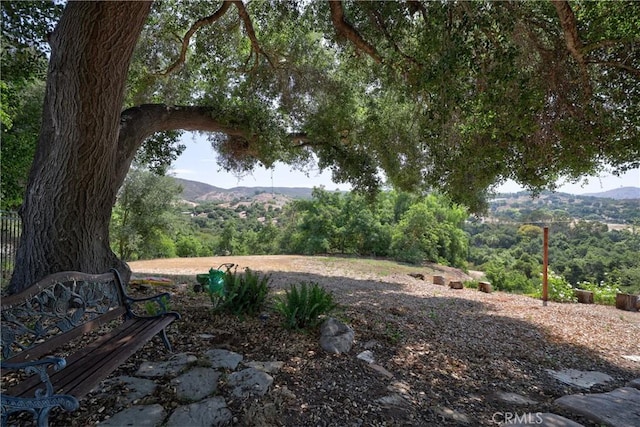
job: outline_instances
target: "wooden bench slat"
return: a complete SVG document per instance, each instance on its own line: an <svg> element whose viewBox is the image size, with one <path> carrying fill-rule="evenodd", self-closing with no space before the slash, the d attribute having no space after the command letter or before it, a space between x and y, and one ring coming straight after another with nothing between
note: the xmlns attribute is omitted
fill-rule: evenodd
<svg viewBox="0 0 640 427"><path fill-rule="evenodd" d="M120 306L108 312L93 320L83 324L65 333L59 334L40 344L18 354L7 361L13 363L18 363L32 360L36 360L53 353L70 341L99 327L112 321L124 316L127 308Z"/></svg>
<svg viewBox="0 0 640 427"><path fill-rule="evenodd" d="M87 394L94 385L89 384L91 379L106 377L154 336L173 321L176 317L170 316L153 319L131 319L127 321L121 327L102 336L87 346L70 355L67 359L67 366L61 371L53 371L49 373L55 393L71 394L77 397L82 397ZM36 389L41 388L42 385L38 378L34 376L23 381L7 391L9 395L25 397L33 397ZM83 390L89 386L90 390Z"/></svg>
<svg viewBox="0 0 640 427"><path fill-rule="evenodd" d="M54 374L54 386L60 393L71 394L78 397L83 397L92 390L99 381L105 378L114 371L125 361L172 321L172 318L161 318L154 322L138 322L133 329L114 338L95 350L87 357L79 359L71 365L73 375L63 375L64 371Z"/></svg>

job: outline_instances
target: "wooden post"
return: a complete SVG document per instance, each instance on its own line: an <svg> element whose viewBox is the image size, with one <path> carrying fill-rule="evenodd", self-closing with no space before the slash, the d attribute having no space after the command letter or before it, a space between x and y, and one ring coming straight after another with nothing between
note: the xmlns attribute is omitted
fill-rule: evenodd
<svg viewBox="0 0 640 427"><path fill-rule="evenodd" d="M594 295L592 291L583 290L579 289L575 289L577 290L574 290L574 294L576 297L579 303L588 304L593 304L594 302Z"/></svg>
<svg viewBox="0 0 640 427"><path fill-rule="evenodd" d="M630 294L622 293L618 293L616 296L615 306L619 309L629 311L636 311L638 310L637 306L638 302L638 296Z"/></svg>
<svg viewBox="0 0 640 427"><path fill-rule="evenodd" d="M463 285L462 281L451 280L449 283L449 287L452 289L463 289Z"/></svg>
<svg viewBox="0 0 640 427"><path fill-rule="evenodd" d="M489 293L493 292L492 291L491 282L481 281L478 283L478 290L482 292Z"/></svg>
<svg viewBox="0 0 640 427"><path fill-rule="evenodd" d="M546 225L543 230L543 287L542 294L543 306L547 306L548 296L548 243L549 229Z"/></svg>
<svg viewBox="0 0 640 427"><path fill-rule="evenodd" d="M446 284L444 276L436 275L434 275L433 278L433 284L435 285L439 285L443 286Z"/></svg>

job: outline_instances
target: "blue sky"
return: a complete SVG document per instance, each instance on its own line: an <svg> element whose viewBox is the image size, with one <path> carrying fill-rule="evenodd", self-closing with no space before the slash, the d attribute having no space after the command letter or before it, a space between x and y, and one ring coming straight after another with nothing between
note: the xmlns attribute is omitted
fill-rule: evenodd
<svg viewBox="0 0 640 427"><path fill-rule="evenodd" d="M327 171L321 173L317 170L308 171L308 176L303 172L292 170L289 166L281 164L276 166L273 171L258 167L252 174L239 178L230 173L222 172L216 162L216 155L206 140L200 137L191 138L187 136L183 140L187 147L185 151L174 163L173 175L184 179L202 182L222 188L230 188L239 186L254 187L260 186L267 187L311 187L323 185L327 190L347 190L351 187L347 184L336 184L331 181L331 174ZM574 194L579 194L599 192L630 186L640 187L640 169L635 169L619 177L611 175L603 175L599 177L587 177L580 182L575 184L568 183L561 186L558 191ZM501 192L516 192L523 189L514 182L507 182L498 189Z"/></svg>

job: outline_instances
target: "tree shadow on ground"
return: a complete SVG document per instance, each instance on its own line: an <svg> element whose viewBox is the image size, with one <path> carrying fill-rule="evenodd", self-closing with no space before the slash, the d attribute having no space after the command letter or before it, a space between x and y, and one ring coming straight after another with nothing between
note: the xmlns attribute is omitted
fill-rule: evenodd
<svg viewBox="0 0 640 427"><path fill-rule="evenodd" d="M510 298L509 294L494 294L485 296L488 301L472 300L456 295L457 290L424 284L426 296L416 296L405 291L403 284L383 281L374 281L300 273L287 273L282 276L275 272L272 283L276 289L304 281L316 282L330 290L339 282L340 289L349 289L338 294L339 301L345 304L341 317L354 327L358 342L352 352L362 351L361 345L375 341L381 344L374 352L381 364L400 378L411 380L413 389L428 402L440 401L451 409L464 413L477 406L485 406L484 421L489 422L486 417L498 412L522 413L528 406L506 403L495 399L495 391L514 392L538 401L535 410L563 412L552 405L553 400L563 395L588 391L561 383L550 376L547 370L573 369L588 371L596 370L610 375L615 380L605 385L592 387L591 392L608 391L640 376L640 370L613 363L588 347L576 344L553 333L547 328L526 319L502 315L491 298ZM531 298L531 305L526 308L537 316L544 315L545 308L540 306L541 302ZM635 338L624 335L619 339L638 343L639 336ZM576 322L588 322L588 319L575 319Z"/></svg>
<svg viewBox="0 0 640 427"><path fill-rule="evenodd" d="M256 272L271 275L271 286L274 293L300 282L315 282L332 292L341 307L336 316L354 328L357 339L349 354L337 356L320 351L315 335L273 331L280 326L262 329L264 342L256 345L261 349L242 347L243 335L253 334L257 320L246 319L236 325L238 338L234 350L257 356L262 353L291 365L275 376L278 384L287 386L301 400L287 407L279 425L347 425L351 424L376 425L382 421L390 425L498 425L506 414L553 412L575 420L587 426L597 425L554 406L553 401L563 395L588 391L566 385L551 377L546 370L573 369L604 372L614 378L612 382L591 388L590 392L610 391L640 376L640 371L629 364L611 362L592 349L563 338L542 325L528 320L526 314L503 315L499 306L501 299L508 298L508 294L490 294L482 301L465 298L454 290L425 283L423 296L407 292L405 285L391 280L360 280L346 277L292 272ZM405 404L389 405L381 412L362 410L378 400L396 393L400 387ZM376 363L391 374L391 378L373 370L355 356L367 349L372 351ZM496 397L498 391L516 393L536 402L531 404L509 403ZM541 316L539 302L532 299L530 311ZM302 342L302 349L292 350L294 341ZM213 317L206 320L215 326L217 320ZM627 336L621 339L634 341L634 337ZM180 305L180 296L176 295L175 302ZM590 319L576 319L576 322L586 322ZM275 314L269 322L277 322Z"/></svg>

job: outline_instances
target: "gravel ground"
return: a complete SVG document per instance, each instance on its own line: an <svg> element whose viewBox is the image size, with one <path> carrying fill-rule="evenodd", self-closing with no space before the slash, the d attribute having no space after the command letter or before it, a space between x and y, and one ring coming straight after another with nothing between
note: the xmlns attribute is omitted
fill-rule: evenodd
<svg viewBox="0 0 640 427"><path fill-rule="evenodd" d="M228 402L238 426L382 426L499 425L504 413L553 412L590 426L596 425L553 406L555 398L585 390L571 388L550 377L546 369L598 370L615 378L607 385L593 387L592 392L609 391L640 375L640 364L622 356L640 354L640 313L624 312L608 306L550 303L545 307L540 300L498 292L487 294L471 289L455 290L431 284L434 273L460 280L470 277L458 270L434 265L415 267L379 260L291 256L254 256L156 260L130 263L134 276L165 275L187 285L173 289L172 308L184 316L170 327L169 334L177 352L201 353L212 347L229 349L244 355L246 360L284 361L284 368L274 376L272 391L262 399ZM207 296L192 291L195 275L229 261L271 276L273 292L304 281L314 281L331 291L341 307L335 316L354 328L357 340L349 354L330 355L319 349L317 332L292 332L282 328L278 315L271 313L268 320L212 315ZM111 402L89 396L75 414L56 417L50 425L92 425L111 414ZM131 374L143 360L161 360L167 357L159 343L148 344L113 375ZM500 391L516 393L538 402L530 405L503 402L495 395ZM371 351L376 362L371 365L355 357L366 349ZM422 273L427 280L414 279L409 273ZM202 340L200 334L216 337L212 340Z"/></svg>

